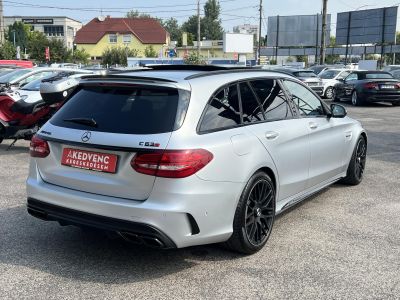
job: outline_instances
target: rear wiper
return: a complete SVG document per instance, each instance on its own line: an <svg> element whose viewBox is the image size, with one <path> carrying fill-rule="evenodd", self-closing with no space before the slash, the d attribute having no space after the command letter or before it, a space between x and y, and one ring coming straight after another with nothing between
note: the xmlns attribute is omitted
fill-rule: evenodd
<svg viewBox="0 0 400 300"><path fill-rule="evenodd" d="M68 119L64 119L63 121L66 122L70 122L84 125L92 127L97 127L97 122L92 118L72 118Z"/></svg>

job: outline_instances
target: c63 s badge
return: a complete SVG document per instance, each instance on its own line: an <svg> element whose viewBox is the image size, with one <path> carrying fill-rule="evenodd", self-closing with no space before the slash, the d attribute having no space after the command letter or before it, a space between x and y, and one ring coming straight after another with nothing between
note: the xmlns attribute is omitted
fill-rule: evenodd
<svg viewBox="0 0 400 300"><path fill-rule="evenodd" d="M152 147L159 147L160 145L159 143L151 142L139 142L140 147L141 146Z"/></svg>

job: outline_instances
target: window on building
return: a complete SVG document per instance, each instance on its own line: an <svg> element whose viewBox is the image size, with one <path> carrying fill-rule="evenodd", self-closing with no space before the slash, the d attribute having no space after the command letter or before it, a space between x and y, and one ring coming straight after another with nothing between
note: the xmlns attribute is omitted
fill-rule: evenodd
<svg viewBox="0 0 400 300"><path fill-rule="evenodd" d="M109 34L109 43L117 43L117 35L115 34Z"/></svg>
<svg viewBox="0 0 400 300"><path fill-rule="evenodd" d="M131 43L132 38L130 34L127 34L123 35L123 43Z"/></svg>
<svg viewBox="0 0 400 300"><path fill-rule="evenodd" d="M45 25L44 27L43 25L44 33L44 34L50 37L64 36L64 28L63 26Z"/></svg>

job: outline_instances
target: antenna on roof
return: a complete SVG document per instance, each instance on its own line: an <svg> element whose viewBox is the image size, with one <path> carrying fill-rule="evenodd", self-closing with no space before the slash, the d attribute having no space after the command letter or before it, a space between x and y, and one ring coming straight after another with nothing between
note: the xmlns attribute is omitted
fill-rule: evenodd
<svg viewBox="0 0 400 300"><path fill-rule="evenodd" d="M96 18L101 22L105 21L105 16L101 15Z"/></svg>

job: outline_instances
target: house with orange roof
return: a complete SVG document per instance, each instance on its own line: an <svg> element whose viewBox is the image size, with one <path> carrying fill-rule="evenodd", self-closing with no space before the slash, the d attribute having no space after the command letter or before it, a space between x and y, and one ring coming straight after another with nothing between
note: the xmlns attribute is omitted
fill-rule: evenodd
<svg viewBox="0 0 400 300"><path fill-rule="evenodd" d="M84 49L90 56L92 60L100 60L104 51L108 48L117 47L127 47L131 49L136 49L138 57L145 57L145 49L151 46L159 56L167 49L170 42L170 38L169 34L161 25L158 20L151 18L113 18L108 16L95 18L85 25L76 33L75 42L77 49Z"/></svg>

